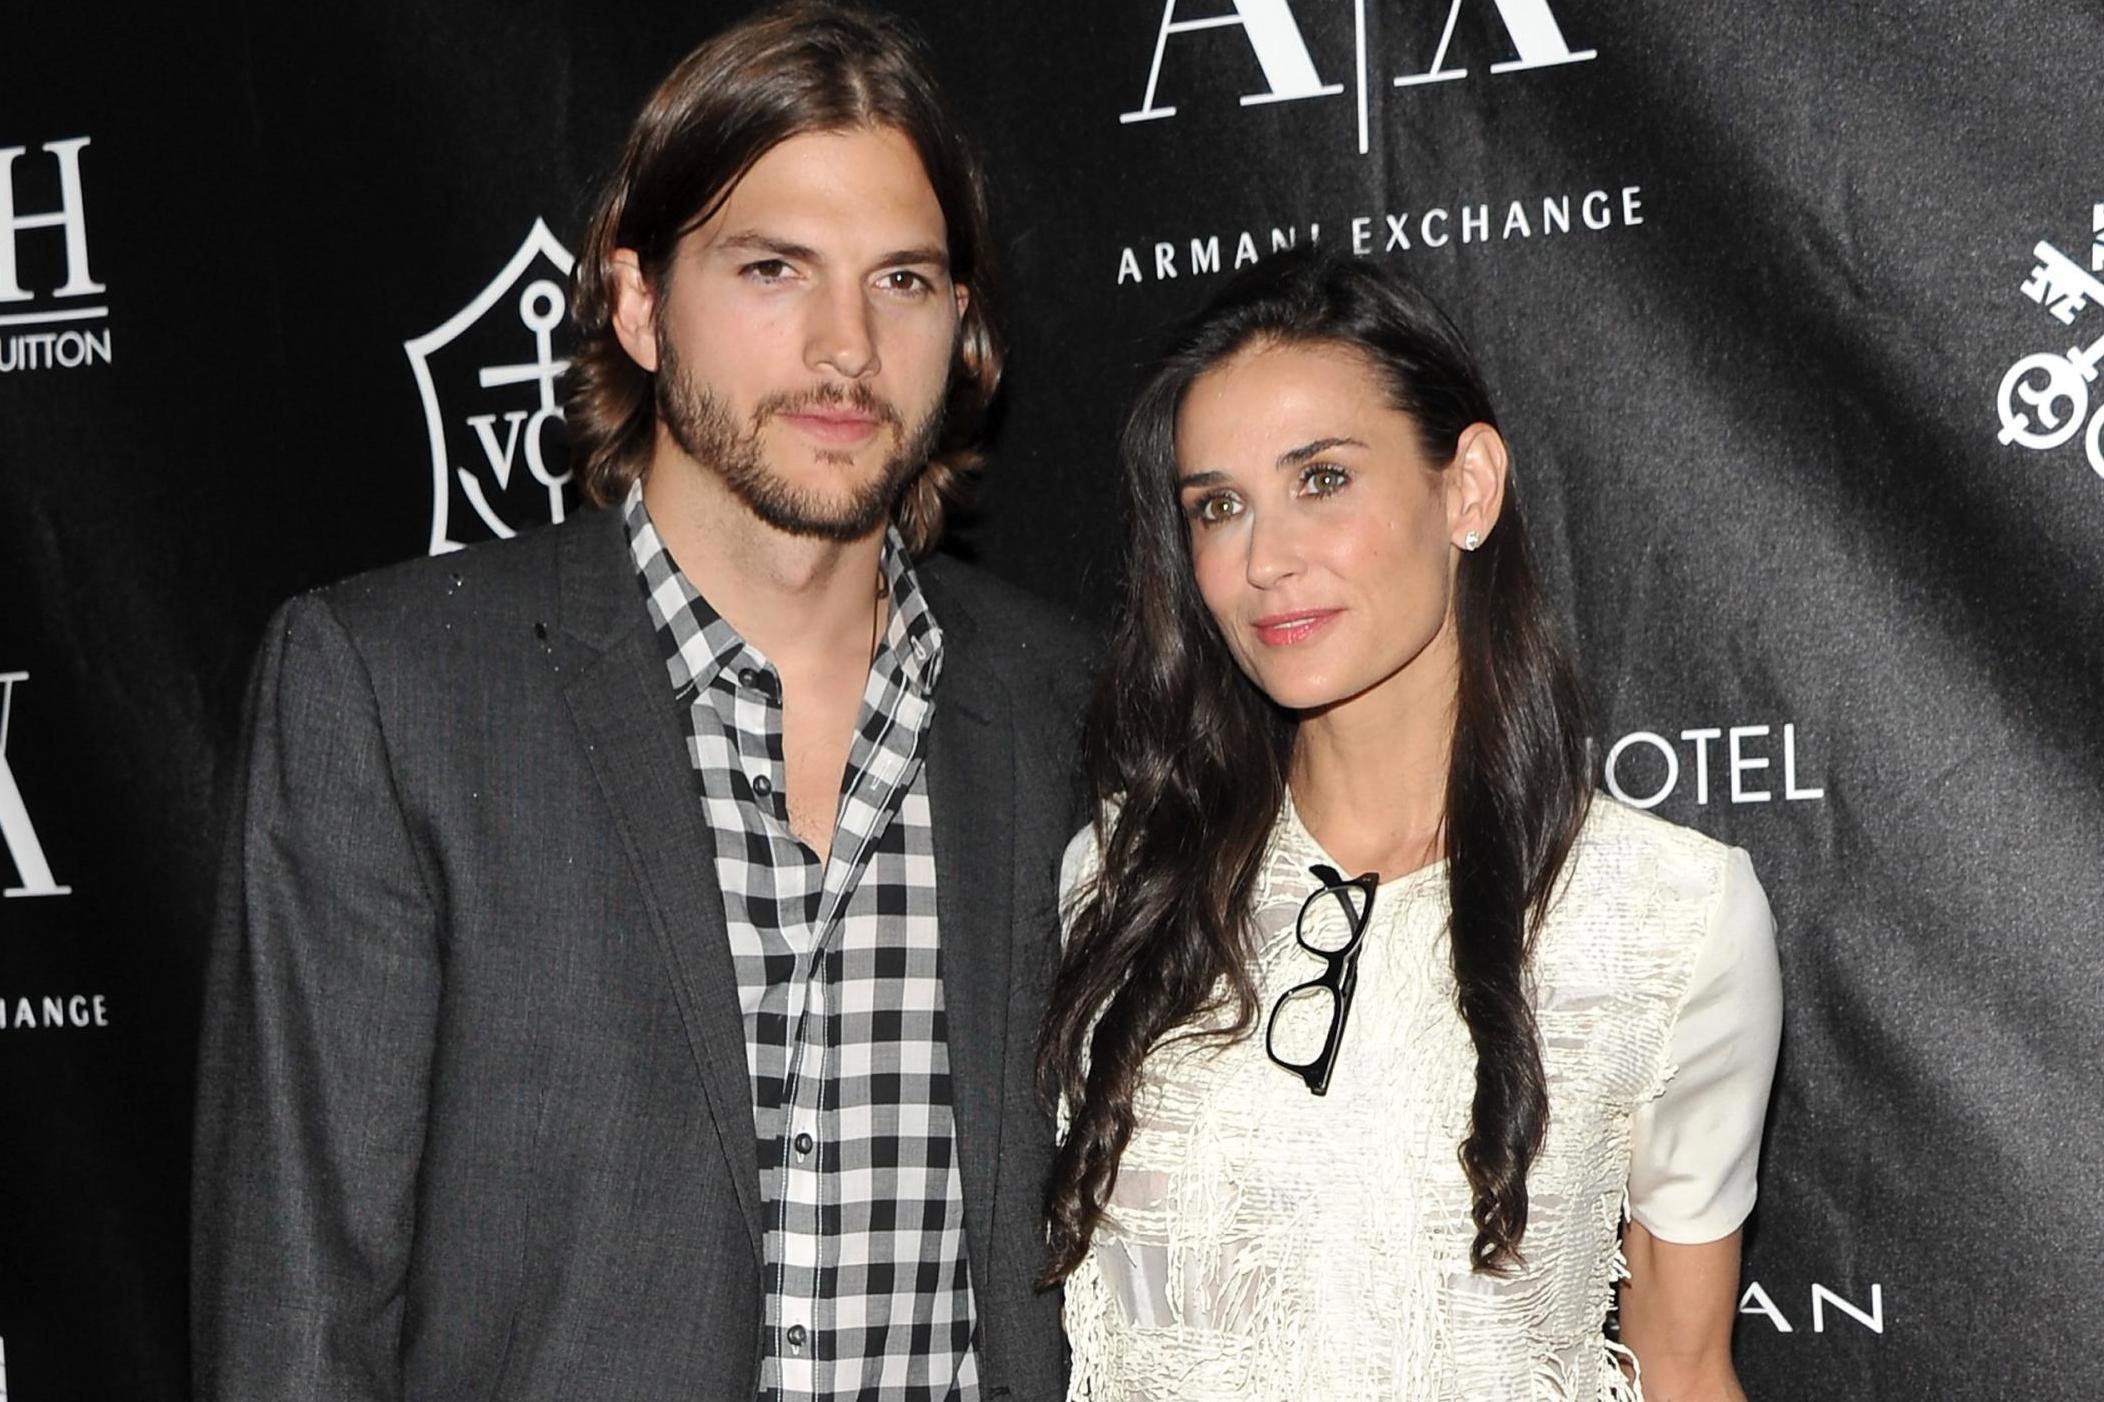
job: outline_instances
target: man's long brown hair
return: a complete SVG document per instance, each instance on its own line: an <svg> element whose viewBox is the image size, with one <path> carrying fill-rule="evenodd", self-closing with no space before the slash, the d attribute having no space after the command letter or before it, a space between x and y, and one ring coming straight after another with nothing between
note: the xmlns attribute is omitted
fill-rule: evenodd
<svg viewBox="0 0 2104 1402"><path fill-rule="evenodd" d="M566 415L582 494L601 506L617 502L648 465L657 421L653 377L630 357L614 333L616 249L634 249L646 281L661 287L681 238L713 215L753 164L783 140L805 133L876 127L895 129L915 146L946 221L951 277L970 291L954 354L940 435L926 468L903 488L892 518L915 555L931 549L981 461L977 437L1000 378L1003 356L984 178L980 163L942 99L920 43L894 21L837 4L800 0L773 7L701 44L677 65L645 104L590 219L573 277L571 309L580 336L568 381Z"/></svg>

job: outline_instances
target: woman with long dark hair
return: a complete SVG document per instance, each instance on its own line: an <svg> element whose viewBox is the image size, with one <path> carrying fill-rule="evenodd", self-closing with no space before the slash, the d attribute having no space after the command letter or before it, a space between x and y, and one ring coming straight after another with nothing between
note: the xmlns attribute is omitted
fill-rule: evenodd
<svg viewBox="0 0 2104 1402"><path fill-rule="evenodd" d="M1240 277L1187 328L1141 392L1122 439L1131 545L1122 623L1090 720L1087 760L1098 813L1066 858L1067 944L1043 1040L1043 1079L1066 1124L1048 1203L1051 1280L1064 1280L1076 1397L1098 1402L1199 1398L1640 1399L1741 1398L1729 1355L1740 1246L1779 1031L1779 990L1768 906L1744 854L1593 794L1580 689L1532 567L1506 445L1475 361L1450 321L1417 290L1367 261L1303 253L1279 255Z"/></svg>

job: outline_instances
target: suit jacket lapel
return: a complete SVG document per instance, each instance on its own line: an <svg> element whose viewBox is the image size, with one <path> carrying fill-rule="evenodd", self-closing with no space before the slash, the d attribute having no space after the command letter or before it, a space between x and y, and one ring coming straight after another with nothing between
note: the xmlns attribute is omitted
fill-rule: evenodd
<svg viewBox="0 0 2104 1402"><path fill-rule="evenodd" d="M710 834L702 814L662 655L648 625L617 511L604 512L568 531L561 554L562 629L601 652L566 689L566 698L606 801L613 811L623 848L639 879L723 1154L749 1231L756 1260L763 1260L757 1155L743 1025Z"/></svg>
<svg viewBox="0 0 2104 1402"><path fill-rule="evenodd" d="M1012 933L1012 810L1015 799L1013 735L1000 682L974 661L968 624L954 609L936 615L945 633L944 667L929 743L927 766L938 889L937 903L957 1149L965 1204L968 1253L974 1280L988 1280L997 1166L1000 1154L1007 1049Z"/></svg>

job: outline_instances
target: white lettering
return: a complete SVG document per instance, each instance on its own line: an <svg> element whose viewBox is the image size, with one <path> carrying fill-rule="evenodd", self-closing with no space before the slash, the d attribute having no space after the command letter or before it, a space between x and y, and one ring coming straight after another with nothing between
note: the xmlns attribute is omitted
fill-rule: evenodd
<svg viewBox="0 0 2104 1402"><path fill-rule="evenodd" d="M1881 1286L1874 1282L1870 1287L1871 1309L1867 1314L1821 1284L1814 1283L1811 1288L1814 1333L1825 1332L1825 1305L1830 1304L1874 1333L1883 1334L1882 1301Z"/></svg>
<svg viewBox="0 0 2104 1402"><path fill-rule="evenodd" d="M1596 56L1595 50L1573 51L1569 47L1546 0L1494 0L1500 18L1518 53L1519 59L1492 64L1490 71L1494 74L1589 60ZM1400 76L1393 81L1396 86L1411 86L1466 77L1468 69L1444 67L1463 0L1452 0L1430 68L1424 73Z"/></svg>
<svg viewBox="0 0 2104 1402"><path fill-rule="evenodd" d="M1343 85L1322 83L1287 0L1234 0L1235 14L1181 21L1175 20L1176 0L1165 0L1163 15L1141 108L1120 115L1121 124L1172 117L1178 111L1174 105L1155 105L1163 57L1170 35L1224 27L1241 27L1264 73L1267 91L1241 97L1242 106L1341 94Z"/></svg>
<svg viewBox="0 0 2104 1402"><path fill-rule="evenodd" d="M1399 247L1407 251L1412 247L1407 230L1407 214L1402 216L1384 215L1389 237L1383 252L1392 251Z"/></svg>
<svg viewBox="0 0 2104 1402"><path fill-rule="evenodd" d="M1138 262L1134 250L1128 245L1121 252L1116 283L1121 285L1129 279L1136 283L1142 282L1142 278Z"/></svg>
<svg viewBox="0 0 2104 1402"><path fill-rule="evenodd" d="M1569 232L1571 225L1571 214L1570 197L1566 195L1558 197L1544 197L1542 204L1542 221L1545 234L1553 228L1558 232Z"/></svg>
<svg viewBox="0 0 2104 1402"><path fill-rule="evenodd" d="M1657 805L1671 792L1677 783L1679 768L1677 754L1669 742L1659 735L1646 731L1638 731L1624 736L1609 750L1605 764L1605 782L1611 794L1618 800L1640 809L1648 809ZM1618 761L1626 750L1634 743L1647 744L1657 749L1666 762L1666 778L1656 792L1645 798L1634 798L1621 787L1617 770Z"/></svg>
<svg viewBox="0 0 2104 1402"><path fill-rule="evenodd" d="M13 165L28 149L20 146L0 149L0 303L30 300L35 295L19 285L16 236L26 229L56 227L64 229L67 279L53 294L64 298L107 291L106 286L94 280L90 272L79 156L91 138L80 137L46 143L41 148L57 160L60 180L60 207L56 211L25 215L16 211Z"/></svg>
<svg viewBox="0 0 2104 1402"><path fill-rule="evenodd" d="M6 751L14 683L27 680L27 672L0 673L0 832L22 884L4 890L6 898L69 895L71 888L56 883L19 788L7 762Z"/></svg>
<svg viewBox="0 0 2104 1402"><path fill-rule="evenodd" d="M1259 258L1252 236L1247 230L1240 234L1237 242L1233 265L1237 270L1246 264L1254 264Z"/></svg>
<svg viewBox="0 0 2104 1402"><path fill-rule="evenodd" d="M1464 244L1487 239L1489 234L1489 210L1487 204L1480 204L1472 208L1464 206L1462 213L1462 240Z"/></svg>
<svg viewBox="0 0 2104 1402"><path fill-rule="evenodd" d="M1623 188L1621 192L1622 198L1623 223L1628 227L1644 223L1641 212L1641 201L1637 198L1641 187L1632 186Z"/></svg>
<svg viewBox="0 0 2104 1402"><path fill-rule="evenodd" d="M1768 801L1772 796L1768 790L1746 790L1742 784L1742 775L1745 771L1769 767L1769 759L1743 756L1741 750L1741 740L1770 734L1770 726L1732 726L1728 733L1728 743L1731 800L1735 803Z"/></svg>
<svg viewBox="0 0 2104 1402"><path fill-rule="evenodd" d="M1429 247L1443 246L1449 242L1450 235L1443 231L1435 238L1431 232L1432 223L1435 217L1444 225L1448 219L1448 212L1441 207L1426 211L1420 221L1420 240Z"/></svg>
<svg viewBox="0 0 2104 1402"><path fill-rule="evenodd" d="M1798 785L1795 746L1795 723L1783 725L1784 748L1783 757L1784 761L1785 799L1789 801L1809 800L1823 798L1824 788L1802 788Z"/></svg>
<svg viewBox="0 0 2104 1402"><path fill-rule="evenodd" d="M1271 251L1276 252L1297 246L1297 228L1291 228L1284 230L1274 227L1271 231Z"/></svg>
<svg viewBox="0 0 2104 1402"><path fill-rule="evenodd" d="M1522 238L1531 237L1531 231L1521 202L1516 200L1511 203L1500 238L1508 239L1512 236L1516 226Z"/></svg>
<svg viewBox="0 0 2104 1402"><path fill-rule="evenodd" d="M1353 253L1362 257L1371 251L1371 217L1360 216L1353 218L1351 225Z"/></svg>
<svg viewBox="0 0 2104 1402"><path fill-rule="evenodd" d="M1190 242L1193 273L1219 272L1221 267L1220 243L1216 235L1203 241L1193 238Z"/></svg>
<svg viewBox="0 0 2104 1402"><path fill-rule="evenodd" d="M1743 1314L1761 1314L1768 1317L1779 1333L1794 1333L1794 1328L1758 1282L1750 1282L1741 1296L1738 1313Z"/></svg>
<svg viewBox="0 0 2104 1402"><path fill-rule="evenodd" d="M1610 227L1612 220L1612 211L1607 192L1597 190L1587 193L1581 204L1581 211L1584 222L1589 229L1602 230ZM1595 210L1596 201L1598 208L1598 214L1596 219Z"/></svg>
<svg viewBox="0 0 2104 1402"><path fill-rule="evenodd" d="M1708 741L1718 738L1722 735L1722 730L1715 728L1683 730L1679 738L1695 742L1696 799L1697 805L1706 805L1708 801L1709 757Z"/></svg>
<svg viewBox="0 0 2104 1402"><path fill-rule="evenodd" d="M1154 249L1157 280L1173 279L1178 276L1174 261L1175 249L1173 244L1166 242L1157 242Z"/></svg>
<svg viewBox="0 0 2104 1402"><path fill-rule="evenodd" d="M486 458L500 490L507 489L516 454L520 430L529 414L524 410L513 410L503 416L507 426L506 438L500 450L494 431L496 414L470 415L466 420L474 429L481 443Z"/></svg>

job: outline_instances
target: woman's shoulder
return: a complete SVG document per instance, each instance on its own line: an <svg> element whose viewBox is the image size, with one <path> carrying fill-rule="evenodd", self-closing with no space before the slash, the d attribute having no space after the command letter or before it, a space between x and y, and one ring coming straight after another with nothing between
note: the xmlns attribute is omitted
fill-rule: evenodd
<svg viewBox="0 0 2104 1402"><path fill-rule="evenodd" d="M1700 943L1704 934L1739 906L1763 899L1747 853L1696 830L1596 793L1565 871L1557 904L1575 918L1592 912L1626 927L1632 921L1675 943Z"/></svg>
<svg viewBox="0 0 2104 1402"><path fill-rule="evenodd" d="M1695 829L1633 807L1601 792L1594 792L1574 852L1574 860L1583 864L1625 866L1630 863L1718 875L1732 863L1736 848Z"/></svg>
<svg viewBox="0 0 2104 1402"><path fill-rule="evenodd" d="M1063 852L1060 868L1059 890L1062 909L1069 909L1097 879L1102 867L1102 835L1111 832L1115 826L1121 806L1115 798L1092 810L1089 820L1070 839Z"/></svg>

